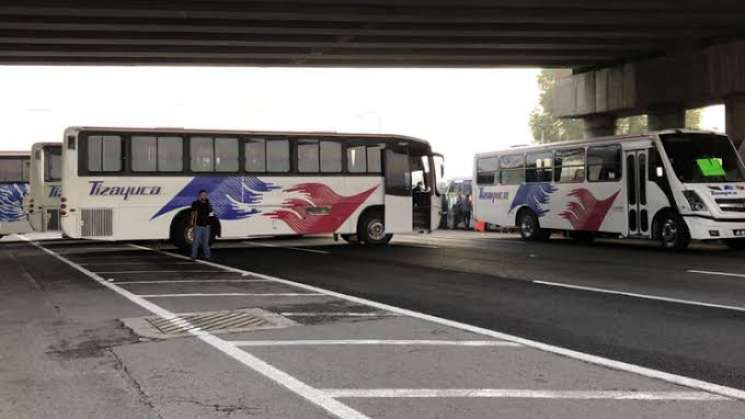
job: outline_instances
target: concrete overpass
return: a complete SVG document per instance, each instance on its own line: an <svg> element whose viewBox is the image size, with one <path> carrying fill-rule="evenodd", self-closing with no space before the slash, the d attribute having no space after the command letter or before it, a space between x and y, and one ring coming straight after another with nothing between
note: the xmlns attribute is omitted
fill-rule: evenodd
<svg viewBox="0 0 745 419"><path fill-rule="evenodd" d="M575 75L562 81L553 105L560 116L586 118L590 135L609 133L618 116L649 112L652 128L681 126L683 108L727 101L730 131L745 138L745 47L738 39L745 35L745 4L740 0L291 0L153 0L4 0L0 6L0 64L78 64L205 65L419 67L573 67Z"/></svg>

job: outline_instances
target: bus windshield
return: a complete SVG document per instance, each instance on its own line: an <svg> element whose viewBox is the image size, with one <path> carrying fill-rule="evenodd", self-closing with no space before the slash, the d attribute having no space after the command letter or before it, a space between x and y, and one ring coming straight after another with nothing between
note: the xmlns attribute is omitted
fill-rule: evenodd
<svg viewBox="0 0 745 419"><path fill-rule="evenodd" d="M730 141L726 136L707 134L671 134L660 136L666 153L670 161L676 176L682 183L730 182L740 182L745 181L742 168L738 160L735 149Z"/></svg>

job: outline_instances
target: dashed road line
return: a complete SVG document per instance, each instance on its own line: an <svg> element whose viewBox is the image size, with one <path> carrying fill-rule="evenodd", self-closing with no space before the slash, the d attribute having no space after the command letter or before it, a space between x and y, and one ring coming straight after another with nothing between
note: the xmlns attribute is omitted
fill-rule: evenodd
<svg viewBox="0 0 745 419"><path fill-rule="evenodd" d="M388 311L469 332L521 344L528 347L616 370L656 379L674 384L697 389L735 399L745 400L745 390L725 386L671 373L569 349L500 332L402 308L309 285L289 280L236 268L229 266L207 261L198 261L202 264L235 272L273 280L278 283L289 285L310 291L324 294L361 305L365 305L376 309ZM135 248L157 252L174 258L187 259L184 256L132 244Z"/></svg>
<svg viewBox="0 0 745 419"><path fill-rule="evenodd" d="M227 341L194 327L177 315L123 288L109 282L99 275L39 244L21 236L21 238L48 254L77 270L102 285L141 307L162 318L171 320L173 324L180 326L199 339L251 369L263 375L339 418L344 419L370 419L369 417L317 389L306 384L293 376L242 350L235 345Z"/></svg>
<svg viewBox="0 0 745 419"><path fill-rule="evenodd" d="M471 347L522 347L522 345L513 342L490 340L390 340L368 339L350 339L346 340L276 340L272 341L266 340L252 340L232 341L230 342L238 346L448 346Z"/></svg>
<svg viewBox="0 0 745 419"><path fill-rule="evenodd" d="M581 391L571 390L567 391L547 390L503 389L322 389L323 392L335 398L509 398L532 399L560 399L583 400L625 400L648 401L719 401L728 400L728 398L718 395L705 392L653 391Z"/></svg>
<svg viewBox="0 0 745 419"><path fill-rule="evenodd" d="M736 273L720 272L714 271L692 270L687 270L688 273L692 273L703 274L712 275L723 276L736 277L745 278L745 274Z"/></svg>
<svg viewBox="0 0 745 419"><path fill-rule="evenodd" d="M395 316L399 315L395 313L383 312L282 312L281 315L287 317L322 317L326 316L331 317L374 317Z"/></svg>
<svg viewBox="0 0 745 419"><path fill-rule="evenodd" d="M287 247L283 246L257 242L247 241L242 242L257 247L262 247L282 249L286 249L305 252L319 254L331 254L331 252L322 250L304 248L300 247Z"/></svg>
<svg viewBox="0 0 745 419"><path fill-rule="evenodd" d="M140 294L137 296L144 298L171 298L194 297L231 297L240 296L263 297L295 297L318 296L327 296L326 294L320 293L180 293L176 294Z"/></svg>
<svg viewBox="0 0 745 419"><path fill-rule="evenodd" d="M623 296L643 299L660 301L681 304L699 306L708 308L712 308L745 312L745 307L731 306L704 302L651 295L626 292L600 288L590 287L568 284L544 281L532 281L532 283L542 285L592 292L606 294Z"/></svg>
<svg viewBox="0 0 745 419"><path fill-rule="evenodd" d="M158 280L146 281L148 280L140 281L115 281L112 279L113 282L118 285L150 284L191 283L250 283L273 282L266 279L213 279L197 280L199 279L191 280Z"/></svg>
<svg viewBox="0 0 745 419"><path fill-rule="evenodd" d="M221 273L224 271L212 270L140 270L138 271L96 271L96 273L101 274L139 274L162 273Z"/></svg>

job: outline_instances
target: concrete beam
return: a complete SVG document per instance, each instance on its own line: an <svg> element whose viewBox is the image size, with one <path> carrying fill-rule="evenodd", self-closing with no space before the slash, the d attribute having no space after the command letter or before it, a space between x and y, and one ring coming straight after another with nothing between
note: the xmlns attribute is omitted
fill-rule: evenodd
<svg viewBox="0 0 745 419"><path fill-rule="evenodd" d="M648 129L652 131L679 128L685 128L685 123L686 109L682 106L670 106L672 107L658 108L648 113Z"/></svg>
<svg viewBox="0 0 745 419"><path fill-rule="evenodd" d="M572 118L605 113L619 115L650 114L650 126L663 128L682 127L685 121L682 109L693 108L721 103L728 98L745 94L745 41L736 41L728 44L716 45L700 50L678 53L674 55L576 74L557 82L552 111L559 117Z"/></svg>
<svg viewBox="0 0 745 419"><path fill-rule="evenodd" d="M611 136L615 134L616 124L616 120L615 116L607 114L601 114L597 115L587 116L583 118L584 122L584 132L585 138L593 138L598 137Z"/></svg>

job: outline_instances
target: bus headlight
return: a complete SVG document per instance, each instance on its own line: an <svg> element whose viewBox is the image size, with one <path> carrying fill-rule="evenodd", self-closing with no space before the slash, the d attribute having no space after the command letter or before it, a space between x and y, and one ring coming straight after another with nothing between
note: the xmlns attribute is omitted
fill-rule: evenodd
<svg viewBox="0 0 745 419"><path fill-rule="evenodd" d="M698 194L694 191L690 190L685 190L683 193L688 202L689 205L692 211L706 211L707 207Z"/></svg>

